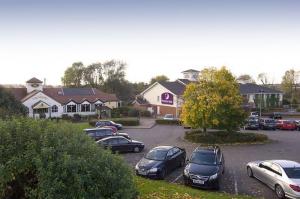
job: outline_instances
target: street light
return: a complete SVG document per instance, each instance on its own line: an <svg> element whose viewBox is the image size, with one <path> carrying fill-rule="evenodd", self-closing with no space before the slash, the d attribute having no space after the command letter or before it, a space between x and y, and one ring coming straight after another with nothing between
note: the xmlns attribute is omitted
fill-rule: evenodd
<svg viewBox="0 0 300 199"><path fill-rule="evenodd" d="M262 103L262 98L264 90L259 90L260 96L260 114L259 115L261 119L261 117Z"/></svg>

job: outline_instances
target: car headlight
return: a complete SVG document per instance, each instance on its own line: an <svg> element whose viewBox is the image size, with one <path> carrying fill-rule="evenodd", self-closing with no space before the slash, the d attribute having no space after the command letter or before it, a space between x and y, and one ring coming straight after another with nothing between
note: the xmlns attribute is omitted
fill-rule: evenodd
<svg viewBox="0 0 300 199"><path fill-rule="evenodd" d="M140 169L139 168L138 164L136 164L135 169L136 170Z"/></svg>
<svg viewBox="0 0 300 199"><path fill-rule="evenodd" d="M184 174L185 176L189 176L189 170L187 166L184 170Z"/></svg>
<svg viewBox="0 0 300 199"><path fill-rule="evenodd" d="M218 173L215 174L211 176L210 175L210 180L214 180L218 178Z"/></svg>
<svg viewBox="0 0 300 199"><path fill-rule="evenodd" d="M159 170L156 168L152 168L148 171L151 173L155 173Z"/></svg>

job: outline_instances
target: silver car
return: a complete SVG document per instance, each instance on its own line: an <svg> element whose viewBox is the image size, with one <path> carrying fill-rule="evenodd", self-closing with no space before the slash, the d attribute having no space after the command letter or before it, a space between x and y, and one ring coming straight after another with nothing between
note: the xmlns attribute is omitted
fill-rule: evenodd
<svg viewBox="0 0 300 199"><path fill-rule="evenodd" d="M249 177L254 177L261 181L267 185L275 191L278 198L283 198L288 197L286 198L300 199L300 165L298 162L286 160L268 160L264 161L259 161L249 162L247 165L247 173Z"/></svg>

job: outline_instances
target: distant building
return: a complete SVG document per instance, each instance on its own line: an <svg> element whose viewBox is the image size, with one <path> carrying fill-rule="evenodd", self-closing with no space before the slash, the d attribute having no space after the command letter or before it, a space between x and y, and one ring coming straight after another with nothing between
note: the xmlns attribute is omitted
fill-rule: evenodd
<svg viewBox="0 0 300 199"><path fill-rule="evenodd" d="M199 76L199 71L191 69L182 72L184 79L177 79L176 81L168 82L157 82L151 85L136 97L136 99L133 103L135 107L138 107L143 109L148 110L154 114L161 116L167 114L172 114L177 117L179 117L183 101L182 97L184 92L187 85L192 82L197 80ZM243 106L249 108L258 108L261 104L262 108L267 107L278 107L282 105L283 96L282 92L277 90L266 87L260 85L252 84L240 84L240 94L244 97L244 101ZM263 99L260 104L260 99Z"/></svg>
<svg viewBox="0 0 300 199"><path fill-rule="evenodd" d="M26 82L26 87L12 87L6 89L13 94L17 100L20 100L28 109L28 116L37 118L41 114L45 114L46 118L56 117L60 117L64 114L71 116L75 114L86 115L94 115L98 111L104 110L108 110L119 107L119 101L115 94L111 94L105 93L97 89L93 88L74 88L52 87L43 86L43 82L36 78L32 78Z"/></svg>

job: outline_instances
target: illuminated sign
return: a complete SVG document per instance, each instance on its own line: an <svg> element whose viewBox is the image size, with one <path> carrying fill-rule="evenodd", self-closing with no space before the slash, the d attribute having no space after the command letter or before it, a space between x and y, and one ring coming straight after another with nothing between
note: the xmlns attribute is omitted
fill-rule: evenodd
<svg viewBox="0 0 300 199"><path fill-rule="evenodd" d="M162 93L161 96L161 103L164 104L173 105L173 94L166 92L164 93Z"/></svg>

